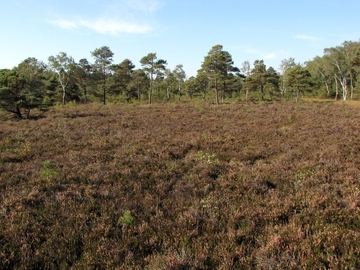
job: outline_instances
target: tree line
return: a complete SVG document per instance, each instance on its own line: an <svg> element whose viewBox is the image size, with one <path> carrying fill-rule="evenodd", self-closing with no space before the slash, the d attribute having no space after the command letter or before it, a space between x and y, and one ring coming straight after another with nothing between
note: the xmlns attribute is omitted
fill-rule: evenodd
<svg viewBox="0 0 360 270"><path fill-rule="evenodd" d="M240 67L236 67L230 53L224 50L222 45L214 45L205 57L196 76L187 77L182 64L178 64L173 70L167 68L167 61L158 57L156 53L150 53L139 60L141 68L136 69L132 61L127 59L117 64L112 63L114 54L106 45L91 52L93 63L84 58L77 62L65 52L49 57L47 64L35 58L28 58L12 69L0 69L0 108L15 114L19 118L29 117L31 109L37 108L42 109L59 103L64 104L68 102L84 103L95 102L127 102L146 99L151 104L155 94L157 99L168 101L172 98L180 99L185 95L190 98L196 97L204 99L208 97L214 98L216 104L224 103L226 99L235 98L242 100L271 100L285 98L293 98L297 101L306 94L319 98L352 99L357 98L360 94L357 90L360 86L360 42L346 41L339 46L324 49L324 54L302 64L296 63L294 58L284 59L277 72L272 66L267 68L263 60L255 60L252 64L248 61L243 61Z"/></svg>

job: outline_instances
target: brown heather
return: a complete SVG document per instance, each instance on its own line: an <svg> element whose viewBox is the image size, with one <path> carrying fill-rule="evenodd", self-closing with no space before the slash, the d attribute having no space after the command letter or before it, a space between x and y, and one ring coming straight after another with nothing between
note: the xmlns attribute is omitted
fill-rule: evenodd
<svg viewBox="0 0 360 270"><path fill-rule="evenodd" d="M0 126L0 269L360 269L360 108L349 103L317 102L242 103L215 107L209 104L183 103L148 105L92 105L53 109L36 120L16 121L3 114Z"/></svg>

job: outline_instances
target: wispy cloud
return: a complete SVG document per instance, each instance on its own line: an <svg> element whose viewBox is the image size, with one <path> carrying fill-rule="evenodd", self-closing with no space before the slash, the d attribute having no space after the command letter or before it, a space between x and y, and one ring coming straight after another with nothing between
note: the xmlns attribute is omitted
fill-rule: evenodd
<svg viewBox="0 0 360 270"><path fill-rule="evenodd" d="M152 32L154 29L153 23L149 23L149 17L162 6L162 2L159 0L117 0L106 5L101 8L99 16L90 19L82 14L76 14L72 17L67 17L67 19L61 16L56 16L58 18L47 21L50 23L64 29L88 29L97 33L107 35L118 35L122 33L127 33L142 34Z"/></svg>
<svg viewBox="0 0 360 270"><path fill-rule="evenodd" d="M138 34L150 32L152 29L151 25L146 24L142 24L134 23L123 21L116 19L110 19L100 18L100 19L93 21L81 20L79 21L80 25L88 28L92 30L101 34L105 34L116 35L122 33L138 33Z"/></svg>
<svg viewBox="0 0 360 270"><path fill-rule="evenodd" d="M320 40L319 38L303 34L297 34L299 35L295 35L294 38L298 39L309 40Z"/></svg>
<svg viewBox="0 0 360 270"><path fill-rule="evenodd" d="M270 60L279 59L286 56L288 53L282 50L278 51L268 51L253 47L247 46L239 46L237 47L233 47L233 49L241 50L247 54L256 56L257 58L265 60Z"/></svg>
<svg viewBox="0 0 360 270"><path fill-rule="evenodd" d="M277 59L278 57L278 55L276 53L272 52L270 53L264 54L263 57L265 60L273 59Z"/></svg>
<svg viewBox="0 0 360 270"><path fill-rule="evenodd" d="M77 22L63 19L57 19L49 21L51 23L61 28L68 29L73 29L78 27L78 23Z"/></svg>
<svg viewBox="0 0 360 270"><path fill-rule="evenodd" d="M111 19L107 18L99 18L95 20L88 20L80 19L72 20L58 19L50 21L49 22L59 27L66 29L86 28L101 34L110 35L117 35L123 33L133 33L140 34L147 33L152 31L152 26L148 24L132 23L133 22L122 21L116 18Z"/></svg>

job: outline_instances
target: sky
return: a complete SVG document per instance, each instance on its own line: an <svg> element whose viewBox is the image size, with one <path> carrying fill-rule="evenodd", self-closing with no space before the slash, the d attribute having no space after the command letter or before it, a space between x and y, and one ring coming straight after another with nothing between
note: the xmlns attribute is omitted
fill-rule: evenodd
<svg viewBox="0 0 360 270"><path fill-rule="evenodd" d="M128 58L137 68L141 68L140 59L150 53L156 53L158 58L168 61L167 68L172 70L180 63L188 76L195 76L205 57L213 46L219 44L232 55L234 65L241 68L243 61L264 60L267 67L271 66L278 70L282 60L292 58L298 63L303 63L323 54L324 48L339 46L345 41L360 41L360 0L259 0L255 1L245 0L7 0L3 0L0 9L0 68L13 68L30 56L47 63L49 57L64 51L76 61L85 58L94 63L91 52L103 46L108 46L114 54L113 63L117 64Z"/></svg>

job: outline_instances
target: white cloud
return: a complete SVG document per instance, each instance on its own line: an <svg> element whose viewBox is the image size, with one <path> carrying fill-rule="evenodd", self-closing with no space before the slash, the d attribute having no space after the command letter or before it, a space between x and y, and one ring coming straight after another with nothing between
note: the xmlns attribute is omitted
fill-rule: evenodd
<svg viewBox="0 0 360 270"><path fill-rule="evenodd" d="M296 35L293 37L297 39L310 40L318 40L320 39L312 36L311 36L303 34L298 34L300 35Z"/></svg>
<svg viewBox="0 0 360 270"><path fill-rule="evenodd" d="M141 24L123 21L115 18L113 19L104 18L100 18L95 20L84 20L80 19L76 20L72 20L58 19L49 22L62 28L69 29L79 28L83 27L91 30L101 34L117 35L123 33L147 33L152 31L152 27L147 24Z"/></svg>
<svg viewBox="0 0 360 270"><path fill-rule="evenodd" d="M259 59L267 60L271 60L280 59L281 57L285 57L288 53L282 50L278 51L268 51L253 47L247 46L241 46L237 47L233 47L233 49L244 51L246 54L253 55Z"/></svg>
<svg viewBox="0 0 360 270"><path fill-rule="evenodd" d="M262 57L265 59L277 59L278 58L277 54L272 52L273 53L268 53L263 55Z"/></svg>
<svg viewBox="0 0 360 270"><path fill-rule="evenodd" d="M142 34L151 32L153 29L152 23L149 23L152 17L151 13L156 12L162 5L162 0L112 0L110 3L98 9L99 15L93 19L80 14L77 16L71 17L67 17L68 19L58 16L54 20L50 20L49 22L63 29L88 29L104 35L117 35L123 33L131 33Z"/></svg>
<svg viewBox="0 0 360 270"><path fill-rule="evenodd" d="M150 25L146 24L140 24L127 22L118 20L119 19L108 19L100 18L100 19L93 21L81 20L79 21L81 25L92 30L101 34L105 34L116 35L122 33L145 33L149 32L153 29Z"/></svg>
<svg viewBox="0 0 360 270"><path fill-rule="evenodd" d="M48 21L51 23L55 25L60 27L61 28L70 29L77 28L78 26L78 24L74 21L67 20L63 19L55 19L57 20Z"/></svg>

